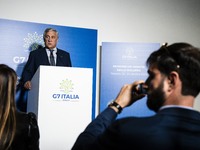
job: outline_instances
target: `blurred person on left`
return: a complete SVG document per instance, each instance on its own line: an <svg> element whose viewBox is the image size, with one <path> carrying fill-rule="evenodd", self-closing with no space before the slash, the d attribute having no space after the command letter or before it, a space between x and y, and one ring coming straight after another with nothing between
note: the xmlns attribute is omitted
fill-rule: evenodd
<svg viewBox="0 0 200 150"><path fill-rule="evenodd" d="M18 110L17 111L15 100L16 91L17 75L15 71L11 68L8 66L4 64L0 64L0 118L0 150L39 150L39 140L40 136L39 133L39 129L36 116L33 112L25 113Z"/></svg>

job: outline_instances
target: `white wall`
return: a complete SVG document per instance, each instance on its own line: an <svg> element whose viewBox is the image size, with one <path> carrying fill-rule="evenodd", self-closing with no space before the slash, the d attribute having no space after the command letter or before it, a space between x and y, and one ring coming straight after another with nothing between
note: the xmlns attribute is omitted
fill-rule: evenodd
<svg viewBox="0 0 200 150"><path fill-rule="evenodd" d="M98 30L98 46L100 46L102 42L161 42L159 43L167 42L170 44L174 42L188 42L200 48L200 0L53 0L0 0L0 18L5 19L11 19L15 20L58 25L87 28L96 29ZM197 102L196 107L200 108L200 102ZM197 101L200 101L199 97Z"/></svg>

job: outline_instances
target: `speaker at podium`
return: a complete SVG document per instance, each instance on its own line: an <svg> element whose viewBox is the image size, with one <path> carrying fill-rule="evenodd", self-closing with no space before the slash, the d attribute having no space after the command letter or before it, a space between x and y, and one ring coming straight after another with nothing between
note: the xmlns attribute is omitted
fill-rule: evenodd
<svg viewBox="0 0 200 150"><path fill-rule="evenodd" d="M40 131L40 150L70 150L79 134L80 134L91 121L92 117L92 92L93 86L92 82L93 76L93 68L60 67L56 66L42 66L41 64L37 71L32 79L32 87L28 94L27 108L27 112L33 112L37 115L38 123Z"/></svg>

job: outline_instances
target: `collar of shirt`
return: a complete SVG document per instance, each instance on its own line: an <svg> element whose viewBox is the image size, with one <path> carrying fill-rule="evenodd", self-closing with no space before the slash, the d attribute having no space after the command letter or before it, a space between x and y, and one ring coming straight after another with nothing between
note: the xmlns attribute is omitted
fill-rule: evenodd
<svg viewBox="0 0 200 150"><path fill-rule="evenodd" d="M182 108L187 109L194 110L194 108L188 106L174 105L164 105L166 106L162 106L159 110L161 110L167 108Z"/></svg>
<svg viewBox="0 0 200 150"><path fill-rule="evenodd" d="M52 51L53 49L53 55L56 56L57 50L57 48L53 48ZM46 53L47 51L48 56L50 56L50 49L46 48Z"/></svg>
<svg viewBox="0 0 200 150"><path fill-rule="evenodd" d="M57 60L57 48L53 48L52 51L53 49L53 54L55 61L56 64ZM46 48L46 51L50 62L50 49Z"/></svg>
<svg viewBox="0 0 200 150"><path fill-rule="evenodd" d="M56 47L52 49L51 50L53 50L53 54L56 54L57 52L57 48ZM45 48L47 53L50 55L50 50L51 49Z"/></svg>

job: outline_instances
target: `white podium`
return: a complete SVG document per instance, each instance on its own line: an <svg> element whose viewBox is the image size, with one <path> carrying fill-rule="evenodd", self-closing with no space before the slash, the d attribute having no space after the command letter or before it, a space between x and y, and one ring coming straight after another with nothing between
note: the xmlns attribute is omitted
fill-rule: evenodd
<svg viewBox="0 0 200 150"><path fill-rule="evenodd" d="M92 119L92 81L93 73L91 68L60 67L56 66L40 66L34 76L32 80L32 89L28 92L27 112L35 112L38 118L38 123L40 131L40 150L70 150L75 141L78 136L85 128Z"/></svg>

